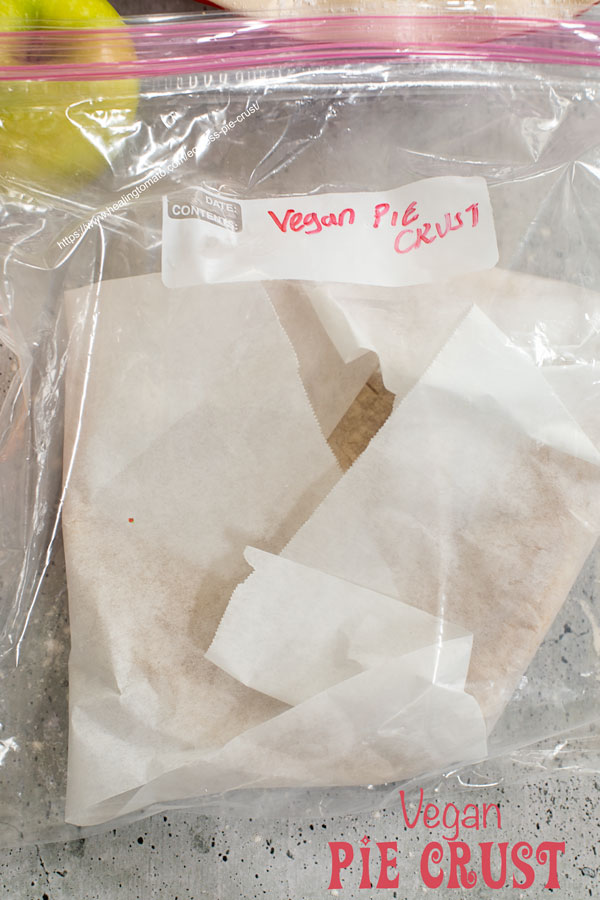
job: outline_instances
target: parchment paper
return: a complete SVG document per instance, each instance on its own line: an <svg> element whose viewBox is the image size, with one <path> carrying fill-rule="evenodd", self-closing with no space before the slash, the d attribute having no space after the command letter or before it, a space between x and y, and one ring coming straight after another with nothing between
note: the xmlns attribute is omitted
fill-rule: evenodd
<svg viewBox="0 0 600 900"><path fill-rule="evenodd" d="M206 657L244 683L293 706L334 685L363 671L410 654L415 662L419 650L437 651L437 669L433 682L442 684L449 683L460 690L464 689L466 669L456 665L458 659L468 664L473 636L464 630L402 602L280 557L250 547L245 554L255 573L236 589ZM277 635L275 642L266 640L270 632Z"/></svg>
<svg viewBox="0 0 600 900"><path fill-rule="evenodd" d="M303 285L329 336L346 362L357 359L367 350L377 352L386 388L401 397L411 388L473 305L479 306L512 341L526 352L587 432L600 444L600 428L596 412L600 397L600 385L595 365L600 347L600 294L566 282L497 268L436 284L396 289L337 284L317 285L308 282Z"/></svg>
<svg viewBox="0 0 600 900"><path fill-rule="evenodd" d="M345 363L323 326L312 305L309 293L303 289L302 282L265 282L265 287L280 321L293 344L299 363L299 372L316 416L325 435L329 436L379 363L375 353L363 351L354 361Z"/></svg>
<svg viewBox="0 0 600 900"><path fill-rule="evenodd" d="M510 342L480 310L474 307L415 387L399 405L359 459L282 552L282 556L313 570L397 599L468 630L474 636L467 688L480 704L490 726L495 722L551 623L594 544L599 531L600 455L524 352ZM281 647L294 642L292 658L311 659L311 680L330 680L335 655L345 651L350 662L357 658L346 632L346 610L330 596L331 620L326 622L326 634L340 634L340 646L332 638L328 654L312 656L320 637L299 625L296 617L311 608L312 578L305 577L305 589L280 598L282 612L278 617L261 574L255 573L237 590L209 652L218 663L249 684L265 690L265 678L274 697L282 693L291 701ZM250 670L242 650L240 631L250 627L239 606L251 602L261 666ZM261 577L260 590L253 590L252 581ZM440 624L440 640L447 635Z"/></svg>
<svg viewBox="0 0 600 900"><path fill-rule="evenodd" d="M136 787L222 744L230 737L282 710L282 704L244 688L203 658L234 586L250 571L242 552L248 542L278 552L339 476L339 470L317 424L298 375L297 359L261 285L167 291L156 275L107 282L67 297L72 326L66 404L65 470L67 482L63 522L69 595L72 648L70 663L70 727L67 819L84 822L86 807Z"/></svg>

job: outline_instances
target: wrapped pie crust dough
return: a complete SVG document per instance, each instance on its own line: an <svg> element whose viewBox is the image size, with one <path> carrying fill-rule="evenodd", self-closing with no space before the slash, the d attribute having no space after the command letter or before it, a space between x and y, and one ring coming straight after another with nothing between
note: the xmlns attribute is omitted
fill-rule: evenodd
<svg viewBox="0 0 600 900"><path fill-rule="evenodd" d="M599 453L531 359L476 307L470 311L352 468L342 476L317 423L300 377L298 361L264 288L260 284L167 290L155 275L104 283L68 296L71 337L67 391L64 530L72 633L67 820L90 825L146 807L242 787L377 784L484 757L488 734L597 539L600 498Z"/></svg>

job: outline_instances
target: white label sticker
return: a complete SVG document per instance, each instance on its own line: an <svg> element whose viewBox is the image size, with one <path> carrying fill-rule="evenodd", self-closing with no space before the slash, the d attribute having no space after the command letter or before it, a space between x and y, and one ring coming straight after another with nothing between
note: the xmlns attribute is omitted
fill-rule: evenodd
<svg viewBox="0 0 600 900"><path fill-rule="evenodd" d="M441 281L459 274L493 268L499 259L491 205L485 180L480 177L435 177L385 192L333 193L245 200L198 186L164 198L162 274L166 287L181 287L195 284L280 279L346 282L384 286L402 286Z"/></svg>

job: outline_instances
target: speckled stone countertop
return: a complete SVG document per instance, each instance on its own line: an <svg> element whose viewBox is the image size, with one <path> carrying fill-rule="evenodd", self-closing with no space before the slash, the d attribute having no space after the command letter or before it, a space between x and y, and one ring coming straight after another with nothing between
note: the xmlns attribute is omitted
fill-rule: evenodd
<svg viewBox="0 0 600 900"><path fill-rule="evenodd" d="M354 817L325 817L303 821L280 820L269 822L247 819L234 820L186 813L162 815L98 836L63 844L48 844L0 853L0 896L16 900L147 900L151 897L167 900L232 900L269 897L273 900L315 900L335 896L346 898L383 897L414 900L426 893L441 897L540 897L551 894L543 889L542 875L548 868L536 867L537 881L524 892L511 887L493 892L479 884L467 893L444 887L428 892L420 876L419 865L423 848L437 836L418 825L413 832L406 828L400 808ZM529 842L535 849L541 841L565 841L565 854L558 859L559 888L551 893L567 900L582 900L599 895L600 875L600 778L591 775L582 777L554 777L529 784L471 790L467 798L452 785L444 785L436 794L436 804L497 803L501 811L501 830L488 822L488 829L460 834L472 850L477 869L478 841ZM376 842L398 841L398 889L360 890L360 847L366 834L373 848ZM355 862L341 875L343 890L328 890L331 874L330 841L348 841L354 849ZM378 856L373 855L372 876L378 878ZM417 808L408 808L411 819Z"/></svg>

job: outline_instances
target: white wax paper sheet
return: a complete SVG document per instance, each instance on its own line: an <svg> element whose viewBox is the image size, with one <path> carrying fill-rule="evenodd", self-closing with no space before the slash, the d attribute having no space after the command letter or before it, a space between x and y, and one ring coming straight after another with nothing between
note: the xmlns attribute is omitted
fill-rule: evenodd
<svg viewBox="0 0 600 900"><path fill-rule="evenodd" d="M355 785L385 782L433 771L453 760L479 760L486 752L485 728L476 701L459 687L468 663L468 641L461 641L449 654L444 685L435 682L440 656L437 646L396 658L345 680L232 739L222 749L163 776L134 792L99 805L87 814L101 822L109 816L148 807L167 797L174 802L236 788Z"/></svg>
<svg viewBox="0 0 600 900"><path fill-rule="evenodd" d="M600 428L595 411L600 389L595 364L600 348L600 294L562 281L496 268L435 284L395 289L341 284L319 285L307 283L303 285L329 336L345 360L354 360L366 350L375 351L379 358L386 388L402 397L420 376L472 306L478 305L515 344L525 350L596 443L600 443Z"/></svg>
<svg viewBox="0 0 600 900"><path fill-rule="evenodd" d="M416 660L419 650L429 651L438 647L438 662L434 682L444 684L448 667L453 673L452 685L464 690L466 668L457 683L453 664L457 656L468 664L473 635L409 605L286 559L250 547L245 554L255 573L236 589L206 657L246 684L293 706L360 672L407 654ZM277 638L274 642L266 640L271 633ZM265 628L265 622L278 624Z"/></svg>
<svg viewBox="0 0 600 900"><path fill-rule="evenodd" d="M600 494L600 454L552 390L536 366L478 308L473 308L415 387L408 393L359 459L282 552L282 556L307 568L303 588L298 583L285 595L281 583L265 584L264 563L236 592L208 654L243 681L291 702L295 696L285 672L287 660L311 660L310 681L330 682L333 668L341 678L344 666L357 662L354 634L348 634L348 612L339 598L339 579L409 604L444 620L437 625L440 645L447 636L443 623L461 626L474 636L466 689L477 699L490 725L497 719L556 614L596 540L600 524L597 511ZM328 595L323 584L319 598L327 597L325 627L329 651L320 663L313 650L323 638L300 620L306 607L309 623L315 582L325 574L333 577ZM257 644L260 664L253 669L244 655L241 631L249 628L247 603L256 621L246 654ZM374 602L361 598L366 617ZM388 641L381 639L380 651L385 658ZM383 617L393 634L393 618ZM275 615L277 597L282 613Z"/></svg>
<svg viewBox="0 0 600 900"><path fill-rule="evenodd" d="M68 479L63 520L71 619L70 701L71 717L67 817L83 823L87 806L141 785L188 760L222 745L229 737L275 714L283 705L240 686L203 657L234 586L249 570L242 553L249 542L275 552L281 548L339 476L339 469L321 433L300 380L295 354L261 285L167 291L157 275L109 281L68 297L72 328L66 404L65 471Z"/></svg>
<svg viewBox="0 0 600 900"><path fill-rule="evenodd" d="M323 327L311 303L311 298L300 282L273 282L264 285L280 320L292 343L298 359L300 375L315 413L325 435L329 436L370 376L378 367L378 357L372 352L362 351L356 360L346 363Z"/></svg>

